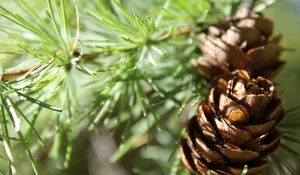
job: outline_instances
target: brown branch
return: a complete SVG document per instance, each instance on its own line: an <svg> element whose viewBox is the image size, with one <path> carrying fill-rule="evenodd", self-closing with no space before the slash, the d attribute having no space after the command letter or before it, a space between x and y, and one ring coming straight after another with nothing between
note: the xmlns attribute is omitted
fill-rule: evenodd
<svg viewBox="0 0 300 175"><path fill-rule="evenodd" d="M154 44L155 43L166 41L172 38L182 35L187 35L194 31L195 31L196 27L197 26L184 26L186 27L182 27L175 31L174 31L167 36L164 36L164 37L153 40Z"/></svg>
<svg viewBox="0 0 300 175"><path fill-rule="evenodd" d="M29 74L40 67L41 65L42 64L37 64L39 65L36 65L30 68L26 69L20 70L9 72L4 72L3 77L2 75L1 81L7 81L18 78L18 77Z"/></svg>
<svg viewBox="0 0 300 175"><path fill-rule="evenodd" d="M184 27L178 29L180 30L175 31L170 35L173 37L175 37L181 35L185 35L190 33L195 30L195 26L188 26Z"/></svg>
<svg viewBox="0 0 300 175"><path fill-rule="evenodd" d="M15 79L24 75L29 74L35 70L42 66L42 64L38 64L30 68L19 70L7 72L5 70L2 76L2 79L0 76L0 81L7 81ZM80 55L79 52L78 55L72 55L72 57L77 57L81 56L81 60L84 61L88 61L96 59L100 54L100 52L93 52L89 53ZM75 52L71 54L77 53L78 52Z"/></svg>
<svg viewBox="0 0 300 175"><path fill-rule="evenodd" d="M24 70L21 70L13 72L4 72L3 76L2 77L1 81L8 81L12 79L14 79L25 74L30 70L28 69Z"/></svg>

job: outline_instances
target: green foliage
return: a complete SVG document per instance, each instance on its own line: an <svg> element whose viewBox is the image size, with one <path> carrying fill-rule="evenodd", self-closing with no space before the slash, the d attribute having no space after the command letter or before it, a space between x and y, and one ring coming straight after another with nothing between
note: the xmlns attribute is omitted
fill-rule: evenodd
<svg viewBox="0 0 300 175"><path fill-rule="evenodd" d="M67 170L74 159L74 145L81 134L99 132L104 128L109 131L119 146L110 158L111 162L121 162L134 155L134 162L125 162L131 173L138 174L188 174L181 165L177 145L182 128L179 120L191 106L191 102L200 101L207 93L207 85L202 84L189 63L190 59L199 56L197 37L197 33L206 30L210 22L233 13L242 2L238 0L222 1L206 0L156 0L143 2L148 6L139 5L131 0L90 0L45 0L16 0L8 1L0 0L0 33L0 54L2 58L0 89L1 121L0 141L6 156L1 153L0 159L5 159L7 174L18 174L22 169L16 158L17 150L16 145L21 144L31 163L35 174L47 174L42 168L40 161L45 153L47 160L55 160L55 168ZM11 72L19 72L20 76L4 81L5 76ZM285 138L290 138L288 132Z"/></svg>

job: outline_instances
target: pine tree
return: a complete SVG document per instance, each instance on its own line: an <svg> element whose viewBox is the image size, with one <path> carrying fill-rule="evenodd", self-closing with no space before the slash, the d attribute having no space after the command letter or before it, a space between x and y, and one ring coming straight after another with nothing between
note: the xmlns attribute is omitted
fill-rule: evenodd
<svg viewBox="0 0 300 175"><path fill-rule="evenodd" d="M208 34L209 28L224 18L235 15L241 6L256 13L261 13L275 2L274 0L152 0L144 1L128 0L0 0L0 147L0 174L43 174L56 175L132 174L155 175L161 174L176 175L189 174L188 170L181 161L182 157L179 146L181 138L185 138L188 134L185 128L187 121L194 116L199 103L208 96L211 86L203 80L208 79L198 74L191 60L206 54L199 49L199 33ZM295 147L299 146L298 132L299 122L297 108L285 109L283 118L279 126L282 131L281 142L277 152L271 154L267 173L296 174L296 166L299 162L300 156ZM251 165L244 164L242 173L246 174L251 171Z"/></svg>

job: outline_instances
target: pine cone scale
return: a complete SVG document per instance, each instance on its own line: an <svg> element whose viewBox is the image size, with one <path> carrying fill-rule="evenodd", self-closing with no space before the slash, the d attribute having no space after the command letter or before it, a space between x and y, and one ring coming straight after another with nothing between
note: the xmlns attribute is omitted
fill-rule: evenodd
<svg viewBox="0 0 300 175"><path fill-rule="evenodd" d="M252 135L248 132L244 130L240 129L237 128L231 125L227 122L224 119L220 121L216 119L215 118L216 125L219 131L219 133L221 137L225 142L239 146L242 146L249 142L252 138L253 139Z"/></svg>
<svg viewBox="0 0 300 175"><path fill-rule="evenodd" d="M277 122L275 121L271 121L263 124L259 124L246 126L240 126L239 128L243 129L243 130L247 131L254 137L255 137L265 134L271 130L272 129L273 129Z"/></svg>
<svg viewBox="0 0 300 175"><path fill-rule="evenodd" d="M226 32L226 33L221 36L222 40L226 42L227 44L239 46L239 47L244 48L246 44L247 48L249 48L256 47L265 43L265 38L260 32L258 29L249 27L237 27L233 26L231 27Z"/></svg>
<svg viewBox="0 0 300 175"><path fill-rule="evenodd" d="M266 118L267 122L268 121L276 119L277 116L283 116L282 114L284 113L283 109L283 105L281 101L281 100L276 101L278 102L274 102L274 104L270 107L273 107L273 108L273 109L270 113ZM278 118L278 120L277 118L278 122L283 118ZM273 106L276 106L274 107Z"/></svg>
<svg viewBox="0 0 300 175"><path fill-rule="evenodd" d="M275 149L279 146L280 142L280 140L282 133L283 132L278 129L276 129L272 132L266 137L262 140L264 141L263 144L260 144L257 142L253 144L247 146L250 150L262 153L264 152L266 155L266 152L272 151L275 147Z"/></svg>
<svg viewBox="0 0 300 175"><path fill-rule="evenodd" d="M213 112L210 113L210 108L208 104L204 102L200 105L198 111L200 111L200 114L205 114L200 116L202 117L197 117L197 121L198 120L202 120L198 118L205 118L208 122L207 117L211 118L210 122L210 126L212 126L212 130L217 134L215 135L223 139L228 143L234 144L238 146L240 146L244 145L253 139L252 135L248 132L237 128L232 125L228 124L224 119L220 118L216 115L213 115ZM206 125L199 125L202 126L208 126Z"/></svg>
<svg viewBox="0 0 300 175"><path fill-rule="evenodd" d="M243 69L247 67L248 65L248 58L238 47L234 45L230 45L226 43L222 42L222 40L201 34L200 35L199 37L200 45L202 48L203 53L208 59L206 60L216 60L216 64L220 65L224 65L224 67L230 65L232 68L237 69Z"/></svg>
<svg viewBox="0 0 300 175"><path fill-rule="evenodd" d="M235 145L223 144L222 146L220 145L216 145L220 153L222 153L223 156L226 160L231 162L232 163L246 163L255 159L259 157L259 153L257 152L245 150L242 150L238 147L233 146Z"/></svg>
<svg viewBox="0 0 300 175"><path fill-rule="evenodd" d="M184 140L181 140L179 149L181 154L181 159L186 168L193 174L200 174L198 173L197 172L197 168L195 164L193 163L194 161L192 155L191 153L190 155L191 150L189 146L188 147L186 139L182 139ZM200 172L204 172L206 171L205 166L203 166L204 168L198 171Z"/></svg>
<svg viewBox="0 0 300 175"><path fill-rule="evenodd" d="M248 164L248 170L247 175L254 175L261 174L262 171L266 168L267 168L268 164L267 161L258 161L260 162L250 164L249 166ZM243 170L243 168L231 167L224 167L224 171L225 170L228 172L230 172L230 175L240 175Z"/></svg>
<svg viewBox="0 0 300 175"><path fill-rule="evenodd" d="M196 157L202 157L206 162L211 163L213 163L212 162L217 164L220 163L225 163L225 162L220 154L214 150L209 147L206 143L216 143L209 140L209 139L205 139L205 136L203 134L202 130L199 129L199 126L197 120L196 122L196 118L193 118L191 122L189 127L187 139L187 144L191 147L189 148L194 148L193 152ZM198 152L200 152L199 156L197 156ZM194 152L194 150L197 150L197 152ZM204 141L203 141L204 139L206 140Z"/></svg>

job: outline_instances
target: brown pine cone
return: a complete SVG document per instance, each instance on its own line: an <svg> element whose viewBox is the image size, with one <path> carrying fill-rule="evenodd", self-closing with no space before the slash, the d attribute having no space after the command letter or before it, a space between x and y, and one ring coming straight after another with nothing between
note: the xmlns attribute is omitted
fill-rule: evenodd
<svg viewBox="0 0 300 175"><path fill-rule="evenodd" d="M240 175L243 169L244 165L248 165L248 175L259 174L267 167L267 156L274 151L280 145L281 130L275 127L282 118L284 113L281 99L277 97L277 92L274 88L273 84L267 79L260 77L251 80L246 71L236 71L228 76L224 79L220 79L217 85L211 89L208 99L201 102L194 117L188 122L187 129L187 138L181 140L180 149L183 163L189 170L193 174L197 174L206 175L208 171L215 175Z"/></svg>
<svg viewBox="0 0 300 175"><path fill-rule="evenodd" d="M284 62L279 60L281 54L283 49L280 43L281 38L279 37L270 38L273 31L273 22L269 19L265 18L262 14L251 12L245 9L242 9L237 12L235 16L230 19L225 19L217 24L210 27L209 30L208 35L204 34L200 34L199 37L200 47L203 53L203 57L201 57L197 60L193 60L192 63L202 77L209 81L224 73L228 73L237 69L245 69L249 72L251 77L263 76L268 78L272 78L280 71L284 64Z"/></svg>

